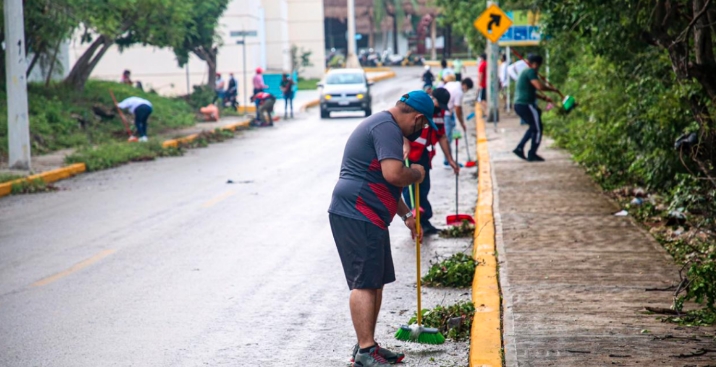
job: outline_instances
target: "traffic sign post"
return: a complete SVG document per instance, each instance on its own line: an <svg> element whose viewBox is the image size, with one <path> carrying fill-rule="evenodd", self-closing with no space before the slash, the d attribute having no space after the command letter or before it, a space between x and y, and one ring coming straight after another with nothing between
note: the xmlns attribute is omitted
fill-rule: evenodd
<svg viewBox="0 0 716 367"><path fill-rule="evenodd" d="M487 9L474 21L473 25L479 31L488 39L487 52L487 82L488 122L495 122L495 128L499 119L499 86L498 69L499 47L497 43L504 33L509 29L512 24L512 20L499 8L495 2L488 1Z"/></svg>
<svg viewBox="0 0 716 367"><path fill-rule="evenodd" d="M494 43L498 42L502 35L512 26L512 21L505 12L503 12L494 2L489 2L487 9L474 21L473 26L479 31L489 40Z"/></svg>

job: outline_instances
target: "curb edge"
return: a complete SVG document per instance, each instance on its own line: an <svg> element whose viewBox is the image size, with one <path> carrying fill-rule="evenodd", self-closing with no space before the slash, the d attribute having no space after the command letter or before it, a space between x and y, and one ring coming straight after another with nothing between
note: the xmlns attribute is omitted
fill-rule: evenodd
<svg viewBox="0 0 716 367"><path fill-rule="evenodd" d="M52 170L37 174L31 175L27 177L3 183L0 183L0 197L6 196L11 194L13 185L38 179L42 179L46 183L51 183L65 179L84 172L86 171L86 165L83 163L76 163L67 166Z"/></svg>
<svg viewBox="0 0 716 367"><path fill-rule="evenodd" d="M478 198L475 210L475 216L476 222L473 249L473 257L480 264L476 267L472 290L472 299L476 310L472 325L470 343L469 366L474 367L502 367L502 351L501 298L498 280L497 260L495 254L496 249L495 236L491 167L485 129L485 122L482 117L480 106L476 103L476 129L477 135L476 154L478 161Z"/></svg>

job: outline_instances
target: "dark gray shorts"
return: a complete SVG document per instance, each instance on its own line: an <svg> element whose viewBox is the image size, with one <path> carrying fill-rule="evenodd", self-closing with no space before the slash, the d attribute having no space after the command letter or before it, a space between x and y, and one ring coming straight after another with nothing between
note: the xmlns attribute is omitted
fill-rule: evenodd
<svg viewBox="0 0 716 367"><path fill-rule="evenodd" d="M390 239L388 229L384 230L369 222L363 221L329 213L329 219L333 235L342 264L349 289L382 289L384 284L390 283L396 280L390 245Z"/></svg>

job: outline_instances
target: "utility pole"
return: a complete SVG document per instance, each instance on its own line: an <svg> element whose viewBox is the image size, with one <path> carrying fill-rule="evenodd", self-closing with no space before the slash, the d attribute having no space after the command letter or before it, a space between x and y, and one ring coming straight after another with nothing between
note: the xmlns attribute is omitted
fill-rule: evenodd
<svg viewBox="0 0 716 367"><path fill-rule="evenodd" d="M355 0L348 0L347 3L348 12L347 19L347 33L348 31L347 40L347 47L346 68L360 68L356 53L356 42L355 19Z"/></svg>
<svg viewBox="0 0 716 367"><path fill-rule="evenodd" d="M31 170L31 148L30 141L26 75L27 65L25 50L23 0L4 0L4 16L5 48L7 106L8 118L9 167L13 169Z"/></svg>
<svg viewBox="0 0 716 367"><path fill-rule="evenodd" d="M488 40L487 43L487 97L488 107L487 122L494 122L496 127L499 120L499 84L498 69L499 47L497 43ZM493 4L497 5L497 2L489 1L487 3L488 8Z"/></svg>

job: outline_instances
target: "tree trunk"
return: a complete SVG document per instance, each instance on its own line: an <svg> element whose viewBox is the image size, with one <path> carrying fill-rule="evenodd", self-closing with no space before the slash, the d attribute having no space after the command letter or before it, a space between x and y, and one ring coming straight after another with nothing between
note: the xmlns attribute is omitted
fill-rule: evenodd
<svg viewBox="0 0 716 367"><path fill-rule="evenodd" d="M215 85L216 78L217 64L217 60L218 48L214 47L207 49L202 46L193 50L194 53L202 60L206 62L208 69L208 78L207 85L213 89Z"/></svg>
<svg viewBox="0 0 716 367"><path fill-rule="evenodd" d="M369 14L369 34L368 45L369 49L374 49L375 47L375 20L372 14Z"/></svg>
<svg viewBox="0 0 716 367"><path fill-rule="evenodd" d="M77 90L83 89L94 68L105 53L114 42L113 40L105 36L99 36L90 46L77 61L64 81L65 84Z"/></svg>
<svg viewBox="0 0 716 367"><path fill-rule="evenodd" d="M30 63L26 71L26 77L30 77L29 76L34 68L39 59L41 54L38 52L33 55L33 58Z"/></svg>
<svg viewBox="0 0 716 367"><path fill-rule="evenodd" d="M397 16L393 14L393 53L395 54L399 54L398 45L398 25Z"/></svg>
<svg viewBox="0 0 716 367"><path fill-rule="evenodd" d="M437 20L438 19L434 18L430 26L431 46L431 60L437 60L437 50L436 46L437 30Z"/></svg>
<svg viewBox="0 0 716 367"><path fill-rule="evenodd" d="M213 89L215 85L216 81L216 75L217 69L216 60L216 56L217 55L213 54L213 61L207 61L208 73L209 73L208 82L208 86Z"/></svg>
<svg viewBox="0 0 716 367"><path fill-rule="evenodd" d="M695 24L693 29L694 39L694 51L697 64L704 65L709 65L714 63L714 56L711 29L708 23L708 16L701 16ZM704 7L704 0L693 0L693 13L695 17Z"/></svg>
<svg viewBox="0 0 716 367"><path fill-rule="evenodd" d="M46 77L45 87L49 87L49 85L52 79L52 73L53 75L55 65L57 61L57 55L60 48L61 42L62 44L62 39L59 39L56 45L51 59L50 62L48 73Z"/></svg>

